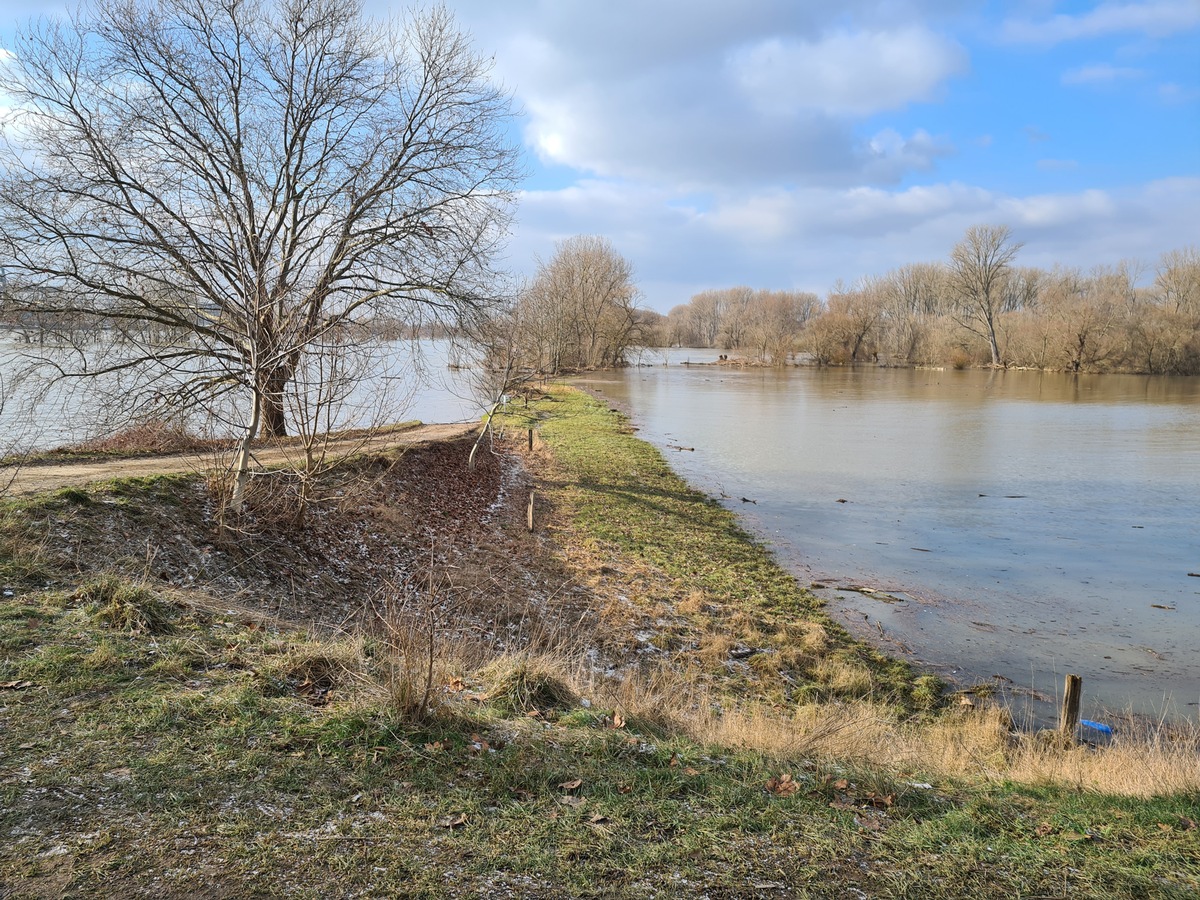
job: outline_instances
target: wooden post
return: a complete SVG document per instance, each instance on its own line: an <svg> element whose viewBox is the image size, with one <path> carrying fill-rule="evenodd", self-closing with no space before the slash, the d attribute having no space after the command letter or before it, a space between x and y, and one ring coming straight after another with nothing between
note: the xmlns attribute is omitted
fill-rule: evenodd
<svg viewBox="0 0 1200 900"><path fill-rule="evenodd" d="M1082 680L1080 676L1072 674L1066 675L1062 708L1060 719L1060 731L1064 737L1073 741L1076 729L1080 719L1080 708L1082 689Z"/></svg>
<svg viewBox="0 0 1200 900"><path fill-rule="evenodd" d="M531 490L529 497L527 512L527 525L530 532L534 531L534 518L535 492Z"/></svg>
<svg viewBox="0 0 1200 900"><path fill-rule="evenodd" d="M534 431L531 427L528 430L528 450L531 451L533 450L534 438Z"/></svg>

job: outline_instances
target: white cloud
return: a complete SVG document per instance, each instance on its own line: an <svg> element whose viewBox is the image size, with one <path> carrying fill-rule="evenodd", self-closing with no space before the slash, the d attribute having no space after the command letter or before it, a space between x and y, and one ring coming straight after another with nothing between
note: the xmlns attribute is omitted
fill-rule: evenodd
<svg viewBox="0 0 1200 900"><path fill-rule="evenodd" d="M1061 82L1065 85L1107 84L1122 80L1136 79L1145 76L1145 70L1129 67L1118 67L1107 64L1096 64L1069 70L1062 75Z"/></svg>
<svg viewBox="0 0 1200 900"><path fill-rule="evenodd" d="M929 25L962 0L849 0L841 4L797 3L793 0L658 0L649 6L629 0L597 4L552 3L547 0L513 0L502 5L482 0L457 0L454 8L482 45L495 49L498 76L512 88L525 114L523 136L528 148L543 163L574 169L584 176L662 182L678 189L734 184L893 183L911 170L924 171L948 150L940 140L927 147L915 133L904 152L877 153L855 129L862 116L938 96L948 77L967 68L967 51Z"/></svg>
<svg viewBox="0 0 1200 900"><path fill-rule="evenodd" d="M1022 265L1090 267L1129 258L1153 261L1166 249L1182 245L1193 229L1194 209L1200 207L1200 178L1177 178L1119 190L1088 190L1020 196L963 183L944 183L890 190L874 187L829 188L825 187L767 188L752 192L732 191L700 197L672 194L642 183L589 182L561 191L534 192L521 205L522 230L513 258L549 257L554 241L578 232L604 233L634 265L648 304L664 312L701 289L735 284L826 291L839 278L851 281L863 275L880 274L909 262L945 259L969 226L984 223L1007 224L1026 245L1019 259Z"/></svg>
<svg viewBox="0 0 1200 900"><path fill-rule="evenodd" d="M936 138L920 128L906 139L893 129L884 129L873 136L867 143L864 151L865 163L863 170L867 180L878 183L895 183L909 172L926 172L934 168L936 159L953 155L956 149L946 140Z"/></svg>
<svg viewBox="0 0 1200 900"><path fill-rule="evenodd" d="M835 31L816 40L799 40L774 37L735 51L726 62L731 77L755 107L768 114L793 115L806 109L836 115L863 116L904 106L911 102L930 99L948 78L967 69L967 54L960 44L914 24L894 31Z"/></svg>
<svg viewBox="0 0 1200 900"><path fill-rule="evenodd" d="M1200 26L1200 4L1192 0L1152 0L1144 3L1103 3L1088 12L1076 15L1059 14L1043 20L1009 19L1002 26L1001 35L1004 40L1015 43L1051 45L1073 40L1096 38L1111 34L1130 33L1142 34L1151 37L1164 37Z"/></svg>

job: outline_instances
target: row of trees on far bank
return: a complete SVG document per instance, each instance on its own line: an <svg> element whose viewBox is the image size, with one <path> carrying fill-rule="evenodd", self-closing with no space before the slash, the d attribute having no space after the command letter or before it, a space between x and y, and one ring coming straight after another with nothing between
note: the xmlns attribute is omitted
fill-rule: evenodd
<svg viewBox="0 0 1200 900"><path fill-rule="evenodd" d="M648 345L717 347L769 365L802 359L818 364L870 362L892 365L994 365L1074 371L1200 374L1200 252L1190 247L1164 253L1152 273L1126 262L1085 271L1066 267L1043 269L1015 265L1021 245L1013 241L1008 227L979 226L969 229L946 263L915 263L847 285L838 284L822 302L815 294L735 288L703 291L658 320L644 337Z"/></svg>

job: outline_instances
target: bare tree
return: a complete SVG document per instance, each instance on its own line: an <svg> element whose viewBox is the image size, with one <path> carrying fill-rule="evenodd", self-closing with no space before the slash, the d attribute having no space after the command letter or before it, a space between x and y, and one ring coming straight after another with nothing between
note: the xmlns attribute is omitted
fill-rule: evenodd
<svg viewBox="0 0 1200 900"><path fill-rule="evenodd" d="M815 293L759 290L754 292L746 315L743 346L752 346L761 361L783 366L796 349L799 335L806 322L815 314L821 303Z"/></svg>
<svg viewBox="0 0 1200 900"><path fill-rule="evenodd" d="M1006 298L1004 284L1013 260L1023 244L1012 242L1010 229L1006 226L974 226L969 228L963 240L951 252L950 279L960 302L959 324L988 341L993 366L1001 365L1001 358L997 337L997 319L1003 309Z"/></svg>
<svg viewBox="0 0 1200 900"><path fill-rule="evenodd" d="M628 348L638 342L639 310L636 304L638 296L630 263L618 253L607 239L596 236L577 236L558 243L553 259L540 265L537 275L518 300L514 316L519 360L527 365L552 375L562 371L621 365Z"/></svg>
<svg viewBox="0 0 1200 900"><path fill-rule="evenodd" d="M701 347L717 347L724 315L725 292L720 290L708 290L693 296L688 305L690 312L690 322L693 335Z"/></svg>
<svg viewBox="0 0 1200 900"><path fill-rule="evenodd" d="M516 159L505 134L510 102L488 79L489 68L442 7L387 23L364 18L358 0L119 0L87 7L68 21L42 23L20 35L0 76L0 88L15 106L0 154L0 246L10 273L24 280L48 312L87 316L101 329L124 323L118 352L105 356L101 371L139 371L143 391L181 403L213 404L231 392L247 402L238 474L244 475L251 443L260 432L280 437L287 432L287 394L310 346L326 346L376 315L411 321L431 316L467 318L492 306L492 259L507 226Z"/></svg>
<svg viewBox="0 0 1200 900"><path fill-rule="evenodd" d="M1188 314L1200 318L1200 251L1195 247L1185 247L1163 254L1156 272L1155 287L1163 305L1174 312Z"/></svg>
<svg viewBox="0 0 1200 900"><path fill-rule="evenodd" d="M848 353L849 362L858 362L861 355L877 356L874 346L876 336L884 316L886 301L886 284L881 278L864 278L853 288L847 290L838 285L828 298L828 315L832 315L840 325L843 342Z"/></svg>

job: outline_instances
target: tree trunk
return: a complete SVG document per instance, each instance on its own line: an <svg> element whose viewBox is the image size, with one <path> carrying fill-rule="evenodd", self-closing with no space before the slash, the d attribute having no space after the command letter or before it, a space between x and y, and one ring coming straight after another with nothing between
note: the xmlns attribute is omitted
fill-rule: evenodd
<svg viewBox="0 0 1200 900"><path fill-rule="evenodd" d="M287 423L284 402L284 392L290 379L292 370L290 366L280 366L269 373L256 389L257 401L261 406L262 430L266 436L278 438L287 436Z"/></svg>
<svg viewBox="0 0 1200 900"><path fill-rule="evenodd" d="M235 480L229 506L230 510L236 514L240 512L244 502L245 489L249 476L250 450L259 429L262 417L262 406L260 394L256 391L252 399L252 414L241 442L235 460Z"/></svg>
<svg viewBox="0 0 1200 900"><path fill-rule="evenodd" d="M996 336L995 325L990 317L985 320L987 325L989 345L991 356L991 361L993 366L1000 366L1001 360Z"/></svg>

